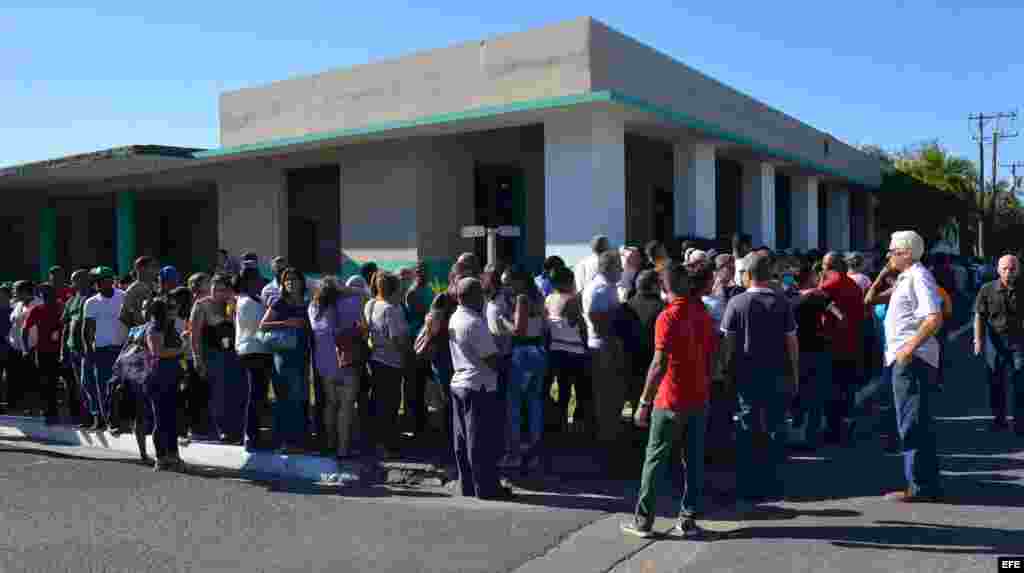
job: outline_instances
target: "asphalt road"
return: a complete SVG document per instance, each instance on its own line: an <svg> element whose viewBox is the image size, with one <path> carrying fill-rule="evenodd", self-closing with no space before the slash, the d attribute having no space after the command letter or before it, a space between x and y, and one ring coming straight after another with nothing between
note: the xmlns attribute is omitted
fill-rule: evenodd
<svg viewBox="0 0 1024 573"><path fill-rule="evenodd" d="M185 571L509 571L557 543L565 535L602 516L601 510L557 508L557 499L545 506L543 496L536 496L530 505L452 498L441 492L396 490L383 488L339 491L294 484L260 484L222 477L159 473L130 462L71 459L36 453L0 451L0 571L150 572Z"/></svg>
<svg viewBox="0 0 1024 573"><path fill-rule="evenodd" d="M706 525L725 536L711 543L638 540L621 536L617 524L628 515L637 480L580 481L579 477L552 480L523 492L517 503L484 502L452 497L442 490L369 487L342 490L290 483L257 483L214 471L198 475L160 474L112 454L101 460L74 459L41 452L11 451L20 444L0 445L0 571L452 571L583 572L743 571L781 573L792 571L994 571L997 555L1024 554L1024 440L1009 434L988 432L987 392L979 362L966 355L966 336L951 348L946 390L937 402L940 455L948 498L939 504L899 505L880 499L882 493L902 486L900 457L884 453L878 440L866 439L852 448L827 447L810 455L793 455L786 467L787 498L740 513L727 503L714 507ZM658 528L669 529L676 502L668 498L661 501ZM49 448L76 456L73 448Z"/></svg>

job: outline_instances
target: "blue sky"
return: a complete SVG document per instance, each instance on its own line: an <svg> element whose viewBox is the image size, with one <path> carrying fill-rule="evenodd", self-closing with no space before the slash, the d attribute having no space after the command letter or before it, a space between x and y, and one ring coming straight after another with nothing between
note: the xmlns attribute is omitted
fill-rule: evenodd
<svg viewBox="0 0 1024 573"><path fill-rule="evenodd" d="M966 117L970 113L1019 109L1024 73L1016 29L1024 19L1024 1L923 1L861 0L857 2L715 2L665 1L598 3L570 0L543 2L527 0L506 4L451 2L434 9L388 0L369 2L234 2L230 1L126 2L105 0L100 8L82 7L85 3L6 0L0 14L0 166L135 143L209 147L218 146L217 102L219 92L508 32L589 15L755 97L851 144L872 143L890 150L934 137L961 156L977 158ZM1024 136L1001 145L1001 158L1024 161Z"/></svg>

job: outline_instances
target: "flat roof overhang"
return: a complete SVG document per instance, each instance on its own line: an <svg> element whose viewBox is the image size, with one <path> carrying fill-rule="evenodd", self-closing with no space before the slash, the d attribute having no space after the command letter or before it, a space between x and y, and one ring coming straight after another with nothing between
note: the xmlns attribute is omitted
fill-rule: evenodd
<svg viewBox="0 0 1024 573"><path fill-rule="evenodd" d="M625 112L627 130L661 134L670 139L699 139L718 143L729 155L769 161L794 171L845 181L872 189L880 186L880 172L877 180L864 179L813 160L753 140L687 114L612 91L597 91L575 95L527 100L405 120L377 123L358 128L309 133L293 137L273 139L257 143L207 150L150 146L135 146L0 169L0 188L37 188L52 185L77 184L139 176L154 176L184 169L221 166L243 160L273 160L299 153L362 143L411 137L447 135L540 123L549 115L574 107L591 106Z"/></svg>

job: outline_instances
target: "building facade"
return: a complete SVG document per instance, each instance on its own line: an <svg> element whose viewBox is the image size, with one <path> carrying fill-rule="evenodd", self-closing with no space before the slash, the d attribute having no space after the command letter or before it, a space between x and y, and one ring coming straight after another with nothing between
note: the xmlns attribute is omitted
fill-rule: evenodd
<svg viewBox="0 0 1024 573"><path fill-rule="evenodd" d="M55 262L70 267L115 263L121 273L135 256L149 253L189 271L212 263L217 248L257 251L264 260L283 253L306 272L349 273L360 261L373 260L388 269L423 260L441 274L460 251L483 251L483 240L462 238L461 229L468 225L520 226L520 237L499 240L502 258L534 266L547 255L559 254L570 264L587 254L589 238L601 232L617 244L683 236L714 238L749 231L756 244L779 248L862 248L874 246L872 194L881 181L879 161L836 139L727 86L589 17L550 26L220 95L220 148L209 150L138 146L0 169L0 188L9 199L0 230L23 248L24 258L10 273L33 277Z"/></svg>

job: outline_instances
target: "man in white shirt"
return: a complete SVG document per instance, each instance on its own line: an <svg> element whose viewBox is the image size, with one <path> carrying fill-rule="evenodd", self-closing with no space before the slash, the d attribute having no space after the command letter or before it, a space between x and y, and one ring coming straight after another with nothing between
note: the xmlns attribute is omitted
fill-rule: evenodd
<svg viewBox="0 0 1024 573"><path fill-rule="evenodd" d="M617 441L622 426L621 413L626 393L625 358L622 340L612 333L611 326L620 303L616 286L622 272L619 255L614 251L607 251L598 258L598 272L583 291L582 306L588 333L588 347L592 356L594 417L597 425L597 439L604 444L609 445Z"/></svg>
<svg viewBox="0 0 1024 573"><path fill-rule="evenodd" d="M97 398L98 411L92 431L103 431L108 423L112 425L117 421L110 419L110 397L108 383L112 375L113 365L127 336L127 329L120 319L125 293L113 286L114 276L113 270L107 267L98 267L90 271L98 292L85 302L83 312L85 323L83 335L85 354L83 373L91 395Z"/></svg>
<svg viewBox="0 0 1024 573"><path fill-rule="evenodd" d="M42 303L41 299L35 296L35 286L31 281L23 280L14 283L13 288L14 300L11 308L10 321L11 326L8 340L11 350L7 379L8 383L8 405L20 404L22 398L26 389L30 387L36 378L36 368L30 354L35 338L29 333L29 347L26 347L23 332L24 324L30 309L35 306Z"/></svg>
<svg viewBox="0 0 1024 573"><path fill-rule="evenodd" d="M587 256L576 265L573 270L574 274L576 290L578 292L582 292L597 273L598 259L602 253L608 251L609 247L609 241L607 237L603 235L597 235L591 241L592 254Z"/></svg>
<svg viewBox="0 0 1024 573"><path fill-rule="evenodd" d="M474 278L463 278L455 285L459 305L449 321L450 348L454 373L450 386L453 412L454 449L462 496L475 496L481 499L509 499L512 493L498 484L497 459L502 447L500 437L504 419L497 397L498 375L498 348L483 316L484 296L481 282Z"/></svg>
<svg viewBox="0 0 1024 573"><path fill-rule="evenodd" d="M904 502L934 501L942 495L935 434L932 425L931 402L936 391L939 366L939 344L935 337L943 323L942 302L934 277L920 262L924 249L924 240L912 230L892 234L889 262L872 285L865 298L865 303L871 305L889 303L884 323L886 344L885 365L891 366L897 424L903 447L904 467L907 489L886 495L888 499ZM886 278L898 274L892 289L882 292Z"/></svg>

